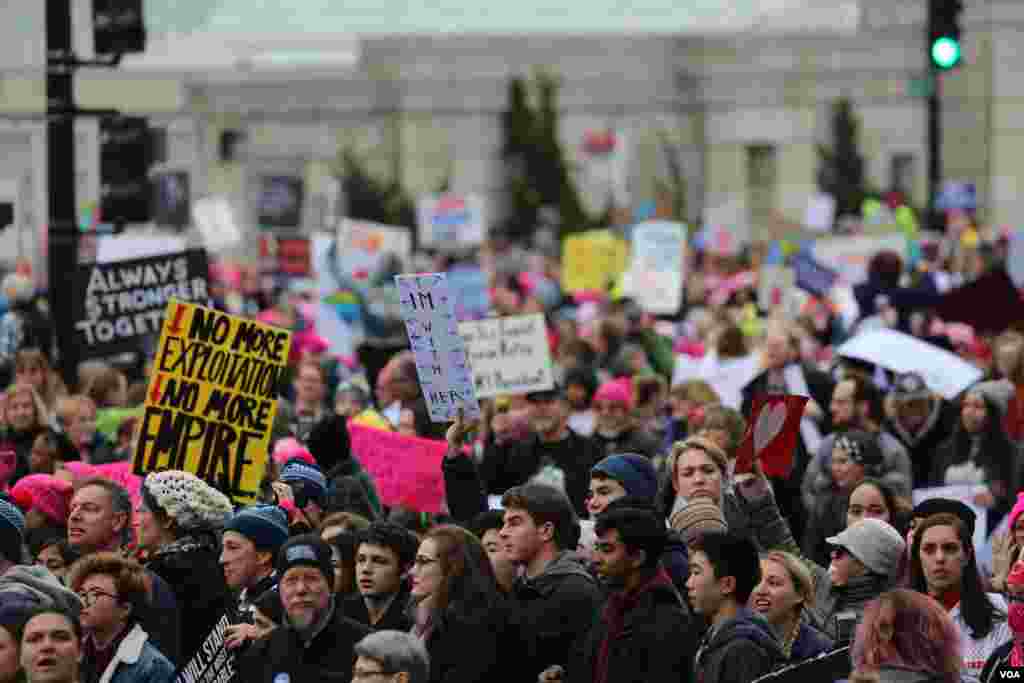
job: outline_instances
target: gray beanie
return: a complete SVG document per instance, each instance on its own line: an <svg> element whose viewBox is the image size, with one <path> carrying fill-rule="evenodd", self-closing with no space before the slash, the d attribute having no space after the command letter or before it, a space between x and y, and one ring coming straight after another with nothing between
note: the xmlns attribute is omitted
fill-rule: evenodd
<svg viewBox="0 0 1024 683"><path fill-rule="evenodd" d="M851 525L835 536L827 537L826 542L830 545L843 548L861 562L868 570L877 575L894 579L898 573L901 559L907 549L904 539L889 523L869 517Z"/></svg>

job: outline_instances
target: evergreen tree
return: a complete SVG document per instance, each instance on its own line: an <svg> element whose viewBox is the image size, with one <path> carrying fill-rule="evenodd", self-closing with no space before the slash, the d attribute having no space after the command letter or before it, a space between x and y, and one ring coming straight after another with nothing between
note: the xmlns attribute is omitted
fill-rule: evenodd
<svg viewBox="0 0 1024 683"><path fill-rule="evenodd" d="M509 215L505 228L508 235L519 238L527 236L537 224L541 203L539 194L530 181L531 156L536 153L534 143L535 126L534 115L528 103L527 85L522 77L514 77L509 81L508 109L502 113L503 143L501 154L504 162L509 204Z"/></svg>
<svg viewBox="0 0 1024 683"><path fill-rule="evenodd" d="M859 154L859 122L853 110L852 102L847 98L841 98L832 105L832 146L819 145L820 167L818 177L818 184L821 191L831 194L836 199L836 216L853 215L859 216L862 204L869 191L866 183L863 157Z"/></svg>

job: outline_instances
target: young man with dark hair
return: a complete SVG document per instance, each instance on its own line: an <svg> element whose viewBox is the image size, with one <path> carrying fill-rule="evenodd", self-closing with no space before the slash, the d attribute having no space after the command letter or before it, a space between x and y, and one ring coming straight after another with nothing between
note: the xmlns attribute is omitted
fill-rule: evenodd
<svg viewBox="0 0 1024 683"><path fill-rule="evenodd" d="M26 622L22 632L20 662L28 683L78 683L82 682L81 669L83 629L78 616L73 611L58 607L43 607L33 612Z"/></svg>
<svg viewBox="0 0 1024 683"><path fill-rule="evenodd" d="M691 573L687 585L693 610L709 619L710 627L701 642L695 658L696 683L746 683L770 672L782 657L781 648L767 621L747 608L749 596L760 581L760 562L757 548L749 539L728 533L711 533L698 537L691 545L690 567Z"/></svg>
<svg viewBox="0 0 1024 683"><path fill-rule="evenodd" d="M355 566L359 594L346 597L342 603L342 612L348 617L376 630L391 630L408 631L412 625L412 619L406 613L409 589L405 576L413 564L418 546L417 538L404 528L392 522L378 521L357 534L358 543Z"/></svg>
<svg viewBox="0 0 1024 683"><path fill-rule="evenodd" d="M568 679L573 683L649 683L690 681L696 639L679 637L692 631L692 622L660 561L668 534L663 521L652 510L614 506L598 516L595 527L598 540L595 546L596 569L612 592L602 612L597 616L577 655L570 664Z"/></svg>
<svg viewBox="0 0 1024 683"><path fill-rule="evenodd" d="M575 558L573 551L579 536L579 527L572 504L562 491L544 484L525 484L508 490L503 496L504 523L499 536L509 560L525 570L513 587L512 600L525 644L523 680L535 680L540 672L553 665L567 667L569 653L576 638L586 633L601 599L600 590L595 580Z"/></svg>

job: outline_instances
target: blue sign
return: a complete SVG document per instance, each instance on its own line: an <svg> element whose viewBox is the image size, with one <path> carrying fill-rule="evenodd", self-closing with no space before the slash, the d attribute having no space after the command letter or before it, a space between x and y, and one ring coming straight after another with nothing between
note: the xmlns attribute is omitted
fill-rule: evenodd
<svg viewBox="0 0 1024 683"><path fill-rule="evenodd" d="M958 181L947 181L943 185L936 200L936 207L941 210L975 210L977 206L976 184Z"/></svg>
<svg viewBox="0 0 1024 683"><path fill-rule="evenodd" d="M816 296L826 298L838 279L838 273L820 264L805 252L800 252L793 259L793 267L796 278L796 283L798 287Z"/></svg>

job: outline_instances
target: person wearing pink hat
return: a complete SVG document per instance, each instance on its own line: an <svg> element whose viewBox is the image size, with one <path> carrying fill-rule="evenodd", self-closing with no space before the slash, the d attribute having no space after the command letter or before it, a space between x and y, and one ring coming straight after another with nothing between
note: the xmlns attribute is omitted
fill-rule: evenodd
<svg viewBox="0 0 1024 683"><path fill-rule="evenodd" d="M65 480L47 474L32 474L19 479L12 489L11 494L15 501L25 513L26 528L30 530L46 528L55 529L63 528L66 524L69 512L69 505L73 490L72 484Z"/></svg>
<svg viewBox="0 0 1024 683"><path fill-rule="evenodd" d="M592 400L592 404L595 415L595 428L593 437L602 449L602 458L617 453L629 452L638 453L652 459L658 457L660 445L659 440L652 434L639 427L633 413L635 402L631 378L626 377L609 381L599 386Z"/></svg>

